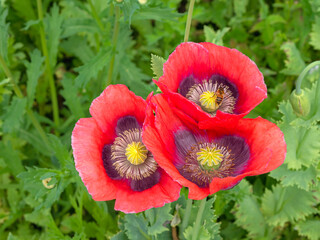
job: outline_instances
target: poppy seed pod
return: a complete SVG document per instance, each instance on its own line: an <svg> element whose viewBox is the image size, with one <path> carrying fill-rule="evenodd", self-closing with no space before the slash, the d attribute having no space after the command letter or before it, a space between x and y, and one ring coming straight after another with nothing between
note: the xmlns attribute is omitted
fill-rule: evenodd
<svg viewBox="0 0 320 240"><path fill-rule="evenodd" d="M305 94L304 89L303 91L302 89L300 94L297 94L296 90L294 90L291 95L289 99L291 104L294 111L297 116L306 116L309 114L310 110L310 102L306 95Z"/></svg>

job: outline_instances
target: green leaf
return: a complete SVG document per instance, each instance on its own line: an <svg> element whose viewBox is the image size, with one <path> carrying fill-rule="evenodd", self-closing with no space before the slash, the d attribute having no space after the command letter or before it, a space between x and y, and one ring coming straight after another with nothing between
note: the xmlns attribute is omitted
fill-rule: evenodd
<svg viewBox="0 0 320 240"><path fill-rule="evenodd" d="M19 240L19 237L14 236L11 232L8 234L7 240Z"/></svg>
<svg viewBox="0 0 320 240"><path fill-rule="evenodd" d="M214 212L213 206L214 200L215 202L215 197L207 200L205 204L205 208L203 213L202 220L201 228L199 234L199 239L220 239L220 234L219 236L220 228L220 223L217 223L217 217ZM195 224L194 219L196 219L200 204L201 201L195 201L192 207L191 213L190 216L190 220L192 221L192 225L188 227L187 228L183 234L183 235L186 239L190 239L192 238L192 234L194 230ZM209 238L207 237L210 236Z"/></svg>
<svg viewBox="0 0 320 240"><path fill-rule="evenodd" d="M12 0L13 3L12 6L16 11L18 15L19 16L23 18L23 19L27 21L29 20L36 19L35 9L32 5L32 4L31 0L26 0L22 1L18 0Z"/></svg>
<svg viewBox="0 0 320 240"><path fill-rule="evenodd" d="M25 27L23 28L21 29L25 31L29 30L30 27L38 25L40 22L39 18L38 20L31 20L25 23Z"/></svg>
<svg viewBox="0 0 320 240"><path fill-rule="evenodd" d="M170 204L166 204L164 207L158 208L152 208L146 211L145 210L145 214L150 223L150 225L148 228L148 234L151 235L155 236L156 235L169 230L167 227L164 227L164 223L168 221L171 221L173 217L174 216L170 214L171 209L171 205Z"/></svg>
<svg viewBox="0 0 320 240"><path fill-rule="evenodd" d="M165 21L176 20L177 18L182 16L184 14L174 12L173 9L168 8L164 8L152 7L153 8L148 7L144 7L139 10L138 14L136 14L133 16L132 17L132 21L135 20L148 20Z"/></svg>
<svg viewBox="0 0 320 240"><path fill-rule="evenodd" d="M310 43L315 49L320 50L320 18L318 15L315 19L315 23L312 26L312 32L310 34Z"/></svg>
<svg viewBox="0 0 320 240"><path fill-rule="evenodd" d="M6 108L6 112L3 117L4 120L3 127L4 132L11 132L14 130L15 130L19 129L22 118L23 120L23 115L24 115L27 102L27 100L28 99L24 98L13 97L13 99L10 105Z"/></svg>
<svg viewBox="0 0 320 240"><path fill-rule="evenodd" d="M219 30L215 32L212 28L208 26L204 26L205 40L207 42L211 42L218 45L223 46L223 38L226 33L231 29L227 27L226 27L221 30Z"/></svg>
<svg viewBox="0 0 320 240"><path fill-rule="evenodd" d="M109 62L111 58L111 50L108 48L102 48L96 56L88 62L82 66L75 68L75 71L79 72L78 76L75 80L77 86L80 87L85 87L91 79L97 77L98 73L105 67L108 66Z"/></svg>
<svg viewBox="0 0 320 240"><path fill-rule="evenodd" d="M57 61L57 57L60 38L62 30L62 28L63 16L59 14L59 7L55 4L54 4L51 11L51 14L47 16L44 20L45 29L48 47L49 56L50 60L50 63L52 70L55 66Z"/></svg>
<svg viewBox="0 0 320 240"><path fill-rule="evenodd" d="M80 33L91 34L99 33L99 29L94 19L87 18L83 17L75 18L70 18L64 19L63 29L63 33L61 34L61 38L67 38ZM77 37L79 36L74 36Z"/></svg>
<svg viewBox="0 0 320 240"><path fill-rule="evenodd" d="M47 208L51 207L53 203L57 201L64 190L71 181L70 175L69 177L67 172L66 176L60 171L54 169L38 168L31 168L27 167L27 171L21 173L17 176L23 181L24 190L28 191L32 195L34 199L38 201L38 204L35 210L38 210L42 208ZM46 187L41 180L51 178L47 185L53 185L53 188L46 188Z"/></svg>
<svg viewBox="0 0 320 240"><path fill-rule="evenodd" d="M163 65L166 61L165 59L159 56L152 54L151 55L151 66L154 76L154 77L157 81L163 74Z"/></svg>
<svg viewBox="0 0 320 240"><path fill-rule="evenodd" d="M296 126L291 123L298 117L293 113L292 107L288 101L280 103L279 109L283 114L283 121L279 125L280 129L283 131L287 145L287 153L285 162L289 169L297 170L304 166L308 167L314 163L319 159L320 155L320 131L318 127L314 126L305 127L301 126Z"/></svg>
<svg viewBox="0 0 320 240"><path fill-rule="evenodd" d="M30 62L26 62L24 63L27 69L27 76L28 80L27 85L27 91L28 107L29 109L32 105L34 100L36 88L38 81L39 77L42 75L43 71L42 64L45 58L41 56L41 52L37 49L35 49L30 55Z"/></svg>
<svg viewBox="0 0 320 240"><path fill-rule="evenodd" d="M125 233L123 232L118 232L117 234L112 237L111 236L111 240L129 240Z"/></svg>
<svg viewBox="0 0 320 240"><path fill-rule="evenodd" d="M283 226L287 222L294 222L300 220L304 220L307 216L316 212L316 211L312 206L318 201L313 198L312 193L299 189L295 187L290 187L284 188L278 184L272 191L267 190L262 198L262 210L267 220L268 224L276 227Z"/></svg>
<svg viewBox="0 0 320 240"><path fill-rule="evenodd" d="M248 4L249 0L235 0L233 1L234 5L234 10L237 17L241 17L246 11L246 8Z"/></svg>
<svg viewBox="0 0 320 240"><path fill-rule="evenodd" d="M127 235L129 239L137 239L141 240L145 239L150 240L150 238L148 235L148 230L147 226L148 224L146 220L144 218L142 214L137 215L135 214L128 214L124 216L125 220L125 230Z"/></svg>
<svg viewBox="0 0 320 240"><path fill-rule="evenodd" d="M292 186L296 186L301 189L307 190L308 191L311 185L317 181L316 176L317 178L317 173L316 169L312 166L303 170L299 170L297 171L288 169L285 163L278 168L270 173L270 176L276 179L281 181L281 184L285 187Z"/></svg>
<svg viewBox="0 0 320 240"><path fill-rule="evenodd" d="M71 55L73 55L80 59L82 62L83 63L89 62L93 57L94 59L94 54L87 42L85 38L82 36L73 36L64 41L59 46L67 53ZM81 51L78 50L81 49Z"/></svg>
<svg viewBox="0 0 320 240"><path fill-rule="evenodd" d="M69 74L65 74L64 77L61 82L63 87L63 90L61 90L61 95L65 98L65 102L64 103L70 110L75 119L77 119L85 117L82 104L81 103L81 99L78 94L77 90L74 86L74 81Z"/></svg>
<svg viewBox="0 0 320 240"><path fill-rule="evenodd" d="M320 233L319 228L320 224L320 220L306 220L308 221L298 223L295 227L298 230L299 234L300 235L308 237L308 239L312 240L316 240L320 239Z"/></svg>
<svg viewBox="0 0 320 240"><path fill-rule="evenodd" d="M9 60L7 59L8 51L8 39L9 35L8 34L9 25L10 24L6 23L6 18L8 14L8 9L3 7L1 7L0 10L0 54L4 59L5 61Z"/></svg>
<svg viewBox="0 0 320 240"><path fill-rule="evenodd" d="M198 234L197 240L203 240L214 239L214 236L211 236L208 230L202 226L201 225L199 232L199 236ZM186 240L190 240L194 238L192 238L193 231L193 227L195 226L190 226L185 230L184 234L183 234Z"/></svg>
<svg viewBox="0 0 320 240"><path fill-rule="evenodd" d="M34 224L40 226L44 228L48 228L51 236L50 238L48 235L49 239L65 239L63 235L59 229L56 225L54 220L51 214L49 209L45 209L41 211L34 211L31 213L30 213L24 215L25 220Z"/></svg>
<svg viewBox="0 0 320 240"><path fill-rule="evenodd" d="M123 0L123 1L120 5L121 9L122 8L124 15L124 19L129 22L129 25L131 25L131 19L134 12L140 8L140 5L138 1L136 0Z"/></svg>
<svg viewBox="0 0 320 240"><path fill-rule="evenodd" d="M287 60L285 60L285 65L287 67L280 72L287 75L291 75L298 76L305 67L305 64L302 58L301 57L299 50L296 48L295 44L291 42L287 42L287 43L282 44L281 49L282 50L286 53L287 57Z"/></svg>
<svg viewBox="0 0 320 240"><path fill-rule="evenodd" d="M147 75L143 74L140 69L136 67L136 65L127 58L124 58L121 62L120 67L119 65L120 82L118 83L122 83L128 86L132 92L133 91L136 94L144 98L146 98L152 90L151 85L149 85L142 80L150 79Z"/></svg>
<svg viewBox="0 0 320 240"><path fill-rule="evenodd" d="M246 195L239 203L236 214L236 224L241 227L248 231L250 238L255 239L259 239L263 238L265 233L268 226L267 226L263 215L260 210L260 207L256 199L252 196Z"/></svg>
<svg viewBox="0 0 320 240"><path fill-rule="evenodd" d="M19 156L19 152L13 148L12 144L9 142L6 143L2 141L1 143L0 141L0 158L2 158L7 166L10 170L11 173L15 176L24 171L24 168L22 164L21 157Z"/></svg>
<svg viewBox="0 0 320 240"><path fill-rule="evenodd" d="M65 168L67 164L73 164L73 162L71 156L71 155L66 147L66 145L62 144L60 140L57 136L50 134L49 133L48 137L50 144L52 150L54 155L58 160L61 166L61 168Z"/></svg>

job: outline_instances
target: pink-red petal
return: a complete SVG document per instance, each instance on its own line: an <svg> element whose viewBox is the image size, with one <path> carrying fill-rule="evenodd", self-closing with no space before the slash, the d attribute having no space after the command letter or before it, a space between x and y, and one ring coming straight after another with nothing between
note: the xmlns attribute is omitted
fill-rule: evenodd
<svg viewBox="0 0 320 240"><path fill-rule="evenodd" d="M75 163L76 168L81 178L94 200L101 201L110 200L115 198L117 189L115 183L115 181L110 179L107 175L103 166L102 159L102 149L105 144L111 141L110 138L101 131L96 122L93 118L82 118L77 122L72 134L72 144L73 152Z"/></svg>
<svg viewBox="0 0 320 240"><path fill-rule="evenodd" d="M130 115L135 117L142 126L145 117L146 101L142 98L136 95L132 92L124 85L110 85L102 92L100 96L95 99L92 103L90 107L90 113L97 122L99 126L104 133L113 134L115 135L115 127L118 121L121 117Z"/></svg>

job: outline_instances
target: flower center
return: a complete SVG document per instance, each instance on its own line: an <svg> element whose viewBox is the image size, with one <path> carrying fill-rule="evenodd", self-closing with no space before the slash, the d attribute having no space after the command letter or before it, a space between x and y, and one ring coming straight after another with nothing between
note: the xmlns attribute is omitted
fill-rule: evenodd
<svg viewBox="0 0 320 240"><path fill-rule="evenodd" d="M206 166L210 167L219 165L222 161L224 159L222 159L224 155L221 152L221 150L214 147L204 147L206 148L201 148L199 152L196 153L198 162L203 166L205 167Z"/></svg>
<svg viewBox="0 0 320 240"><path fill-rule="evenodd" d="M200 106L203 110L213 116L215 115L217 110L228 113L233 113L236 103L237 97L235 92L230 87L227 83L220 83L216 81L209 80L203 80L201 83L195 84L191 87L186 95L186 98Z"/></svg>
<svg viewBox="0 0 320 240"><path fill-rule="evenodd" d="M133 142L130 144L128 144L126 149L125 150L125 154L129 162L134 165L138 165L144 163L147 158L148 151L144 145L140 142Z"/></svg>
<svg viewBox="0 0 320 240"><path fill-rule="evenodd" d="M208 112L211 113L217 110L219 106L216 102L217 96L214 92L208 91L206 91L201 94L199 99L201 107Z"/></svg>

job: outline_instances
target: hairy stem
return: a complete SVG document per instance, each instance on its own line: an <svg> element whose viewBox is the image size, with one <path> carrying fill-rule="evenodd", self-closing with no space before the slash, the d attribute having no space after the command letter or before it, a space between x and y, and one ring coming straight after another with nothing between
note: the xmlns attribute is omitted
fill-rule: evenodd
<svg viewBox="0 0 320 240"><path fill-rule="evenodd" d="M182 219L181 231L182 235L184 231L188 225L190 217L192 206L193 199L192 201L192 199L188 199L187 202L186 208L183 220Z"/></svg>
<svg viewBox="0 0 320 240"><path fill-rule="evenodd" d="M184 38L184 42L187 42L189 37L190 30L192 18L192 16L195 0L190 0L189 8L188 9L188 13L186 25Z"/></svg>
<svg viewBox="0 0 320 240"><path fill-rule="evenodd" d="M197 240L198 238L199 233L202 222L202 218L206 202L206 198L205 197L202 201L201 199L200 205L196 219L195 225L193 230L192 239L193 240Z"/></svg>
<svg viewBox="0 0 320 240"><path fill-rule="evenodd" d="M52 106L53 110L53 117L56 128L60 126L59 111L57 97L56 88L50 63L49 52L48 54L47 42L45 36L44 25L43 21L42 0L37 0L37 4L38 18L40 21L40 27L39 25L40 31L40 37L43 55L45 56L46 75L49 81L50 90Z"/></svg>
<svg viewBox="0 0 320 240"><path fill-rule="evenodd" d="M88 0L88 2L90 6L92 14L92 15L97 23L98 25L98 26L102 32L106 32L105 31L104 27L100 19L94 6L92 2L92 0Z"/></svg>
<svg viewBox="0 0 320 240"><path fill-rule="evenodd" d="M313 62L306 67L305 68L301 73L298 78L296 82L296 91L297 95L300 95L301 93L301 85L304 78L307 73L314 67L318 65L320 65L320 61L317 61Z"/></svg>
<svg viewBox="0 0 320 240"><path fill-rule="evenodd" d="M112 40L113 50L112 56L109 67L108 72L107 82L107 86L111 84L112 82L112 78L114 66L116 52L118 36L119 34L120 22L119 24L120 12L120 8L117 6L116 5L114 9L115 11L115 18L113 34Z"/></svg>

